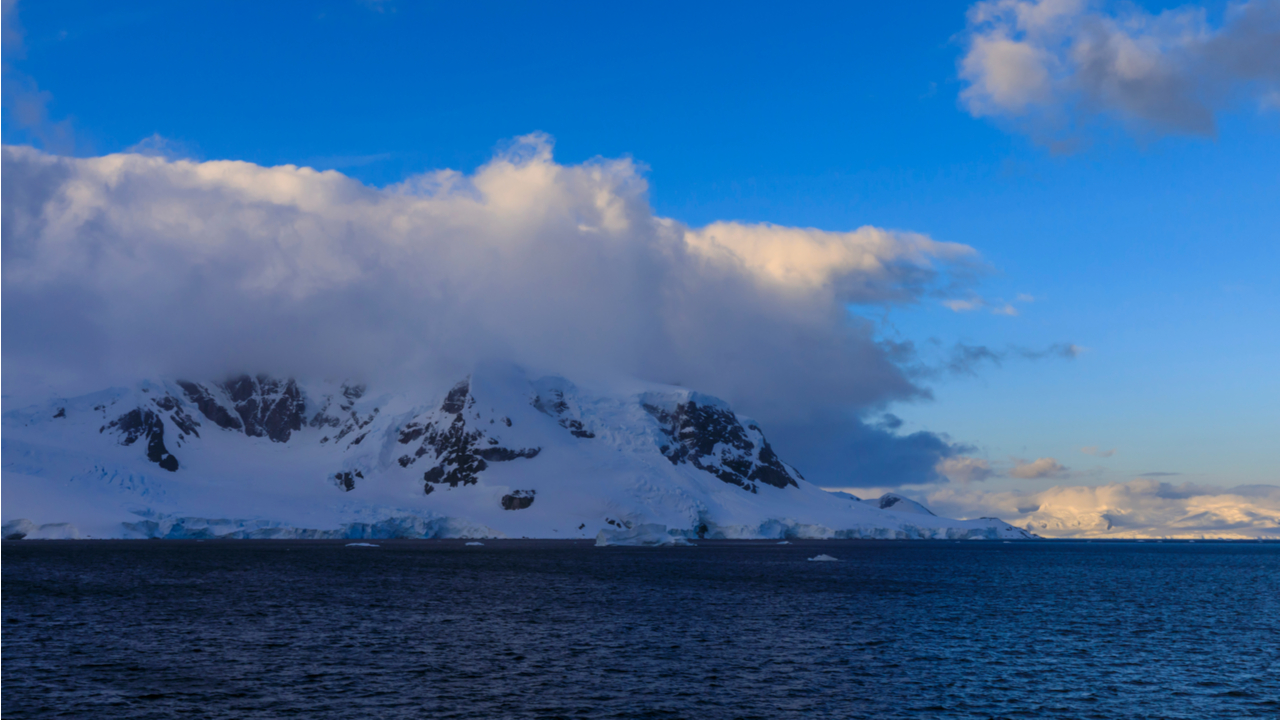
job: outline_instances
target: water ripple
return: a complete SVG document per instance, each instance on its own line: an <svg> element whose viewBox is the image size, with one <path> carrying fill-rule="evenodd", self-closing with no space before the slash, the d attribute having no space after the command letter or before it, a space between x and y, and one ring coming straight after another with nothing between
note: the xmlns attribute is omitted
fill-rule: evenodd
<svg viewBox="0 0 1280 720"><path fill-rule="evenodd" d="M573 542L489 541L482 552L456 541L386 541L377 549L347 549L342 542L6 542L3 546L3 713L6 718L84 717L125 718L895 718L1273 718L1280 709L1280 545L1236 544L794 542L790 544L704 542L694 549L594 548ZM841 563L807 563L819 552L841 558Z"/></svg>

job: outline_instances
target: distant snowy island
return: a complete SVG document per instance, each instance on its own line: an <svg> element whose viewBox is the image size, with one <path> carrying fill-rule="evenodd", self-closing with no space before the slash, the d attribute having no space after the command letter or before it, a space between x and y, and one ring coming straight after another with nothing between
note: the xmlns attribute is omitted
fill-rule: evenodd
<svg viewBox="0 0 1280 720"><path fill-rule="evenodd" d="M957 520L941 517L895 493L867 500L819 489L776 455L759 425L718 400L680 387L637 383L591 392L557 376L535 377L516 367L483 367L449 385L413 393L384 391L350 383L308 383L260 375L210 382L160 378L76 397L58 398L3 414L3 535L4 539L105 538L326 538L359 540L382 538L595 538L598 544L679 544L694 539L872 538L877 539L1028 539L1036 536L997 519Z"/></svg>

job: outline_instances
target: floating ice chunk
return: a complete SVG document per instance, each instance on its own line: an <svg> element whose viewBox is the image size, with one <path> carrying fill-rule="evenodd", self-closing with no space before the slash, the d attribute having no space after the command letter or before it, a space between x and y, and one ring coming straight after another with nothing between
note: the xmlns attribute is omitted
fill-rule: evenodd
<svg viewBox="0 0 1280 720"><path fill-rule="evenodd" d="M824 554L820 554L807 560L811 561L832 562L838 562L840 559Z"/></svg>
<svg viewBox="0 0 1280 720"><path fill-rule="evenodd" d="M467 546L481 546L485 545L482 542L474 541L472 542L468 542L464 544Z"/></svg>
<svg viewBox="0 0 1280 720"><path fill-rule="evenodd" d="M789 541L784 541L786 540L776 543L779 545L788 545L790 544Z"/></svg>
<svg viewBox="0 0 1280 720"><path fill-rule="evenodd" d="M379 545L370 543L357 542L355 543L349 543L344 546L348 547L379 547Z"/></svg>
<svg viewBox="0 0 1280 720"><path fill-rule="evenodd" d="M596 540L596 547L615 546L694 546L688 540L683 537L670 534L664 524L642 524L629 529L609 530L601 530L598 534Z"/></svg>

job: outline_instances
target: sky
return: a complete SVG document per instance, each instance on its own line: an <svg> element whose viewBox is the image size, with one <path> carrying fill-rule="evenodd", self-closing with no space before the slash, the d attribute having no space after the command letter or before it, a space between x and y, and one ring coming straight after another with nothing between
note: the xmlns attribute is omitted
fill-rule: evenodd
<svg viewBox="0 0 1280 720"><path fill-rule="evenodd" d="M40 371L44 381L96 382L138 369L215 372L216 361L270 363L299 372L419 371L501 354L568 374L615 370L722 394L760 419L783 456L822 484L864 495L892 488L961 514L996 505L1004 518L1064 527L1146 507L1166 525L1220 506L1217 523L1279 522L1276 494L1237 488L1280 484L1280 282L1280 2L1128 4L1069 0L855 4L653 4L325 2L303 4L4 2L4 350L6 398Z"/></svg>

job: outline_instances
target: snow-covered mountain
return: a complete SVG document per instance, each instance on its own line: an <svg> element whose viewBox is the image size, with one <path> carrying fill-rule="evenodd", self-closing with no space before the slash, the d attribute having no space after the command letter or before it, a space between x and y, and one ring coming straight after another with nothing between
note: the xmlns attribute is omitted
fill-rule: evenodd
<svg viewBox="0 0 1280 720"><path fill-rule="evenodd" d="M776 455L760 427L715 398L677 387L637 384L590 392L560 377L532 377L515 367L482 367L454 384L417 393L387 392L353 383L304 383L262 375L237 377L221 382L158 379L6 412L3 417L3 516L5 537L319 538L468 537L598 538L602 544L654 538L1027 538L1029 533L994 519L960 521L936 517L922 506L892 493L874 501L821 490Z"/></svg>

